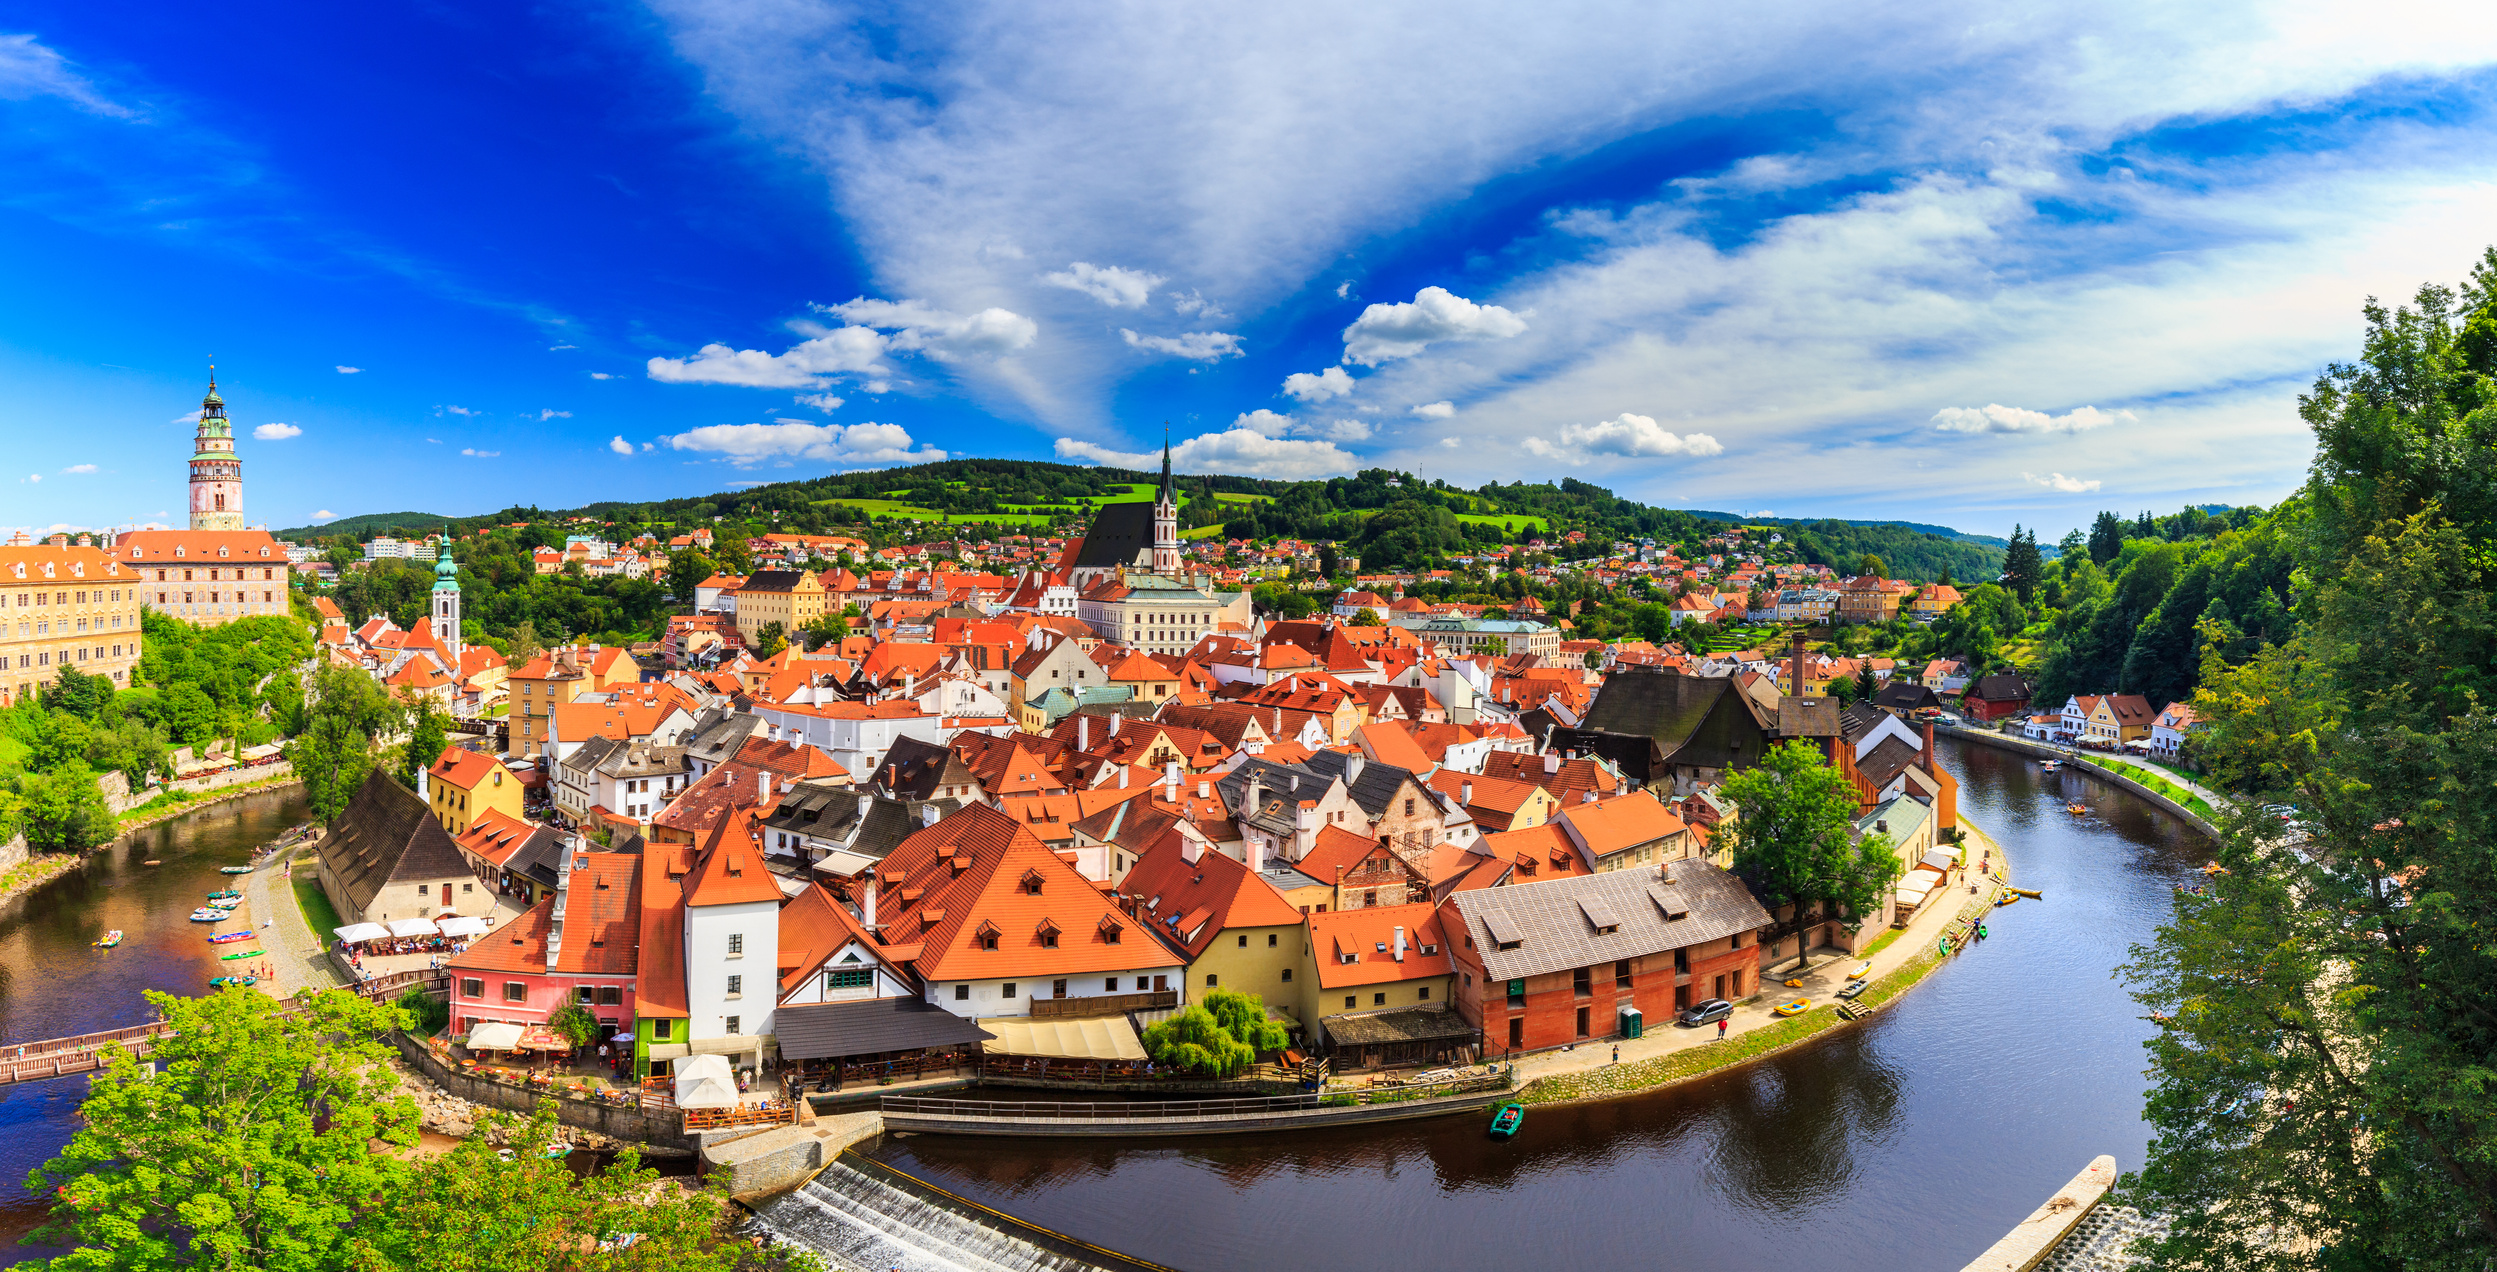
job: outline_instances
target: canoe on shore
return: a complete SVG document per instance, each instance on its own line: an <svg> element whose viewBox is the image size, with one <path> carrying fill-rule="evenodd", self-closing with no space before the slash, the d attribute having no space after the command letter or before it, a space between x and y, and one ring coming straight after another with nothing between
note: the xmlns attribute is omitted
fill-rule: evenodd
<svg viewBox="0 0 2497 1272"><path fill-rule="evenodd" d="M221 873L229 875L241 875L251 873L254 868L248 865L244 866L230 866L221 868Z"/></svg>

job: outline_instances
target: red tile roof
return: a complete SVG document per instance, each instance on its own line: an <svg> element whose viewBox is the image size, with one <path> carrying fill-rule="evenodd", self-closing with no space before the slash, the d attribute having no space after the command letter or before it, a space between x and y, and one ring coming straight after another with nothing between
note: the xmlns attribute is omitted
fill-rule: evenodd
<svg viewBox="0 0 2497 1272"><path fill-rule="evenodd" d="M1271 884L1241 863L1216 851L1201 848L1193 862L1187 859L1191 842L1175 828L1169 830L1136 862L1119 886L1120 892L1140 899L1140 913L1156 925L1155 929L1186 948L1191 958L1202 954L1225 929L1272 926L1299 926L1302 916ZM1175 916L1183 921L1175 927L1168 921Z"/></svg>
<svg viewBox="0 0 2497 1272"><path fill-rule="evenodd" d="M1320 987L1327 989L1350 988L1451 974L1451 961L1439 924L1437 907L1426 902L1398 906L1376 906L1311 915L1306 919ZM1394 958L1396 927L1403 927L1408 948L1401 963ZM1436 952L1424 955L1423 946L1429 946Z"/></svg>
<svg viewBox="0 0 2497 1272"><path fill-rule="evenodd" d="M1177 961L1075 869L1005 813L977 804L945 818L905 840L880 864L874 876L880 890L919 892L912 902L878 910L897 916L882 927L889 945L920 944L915 970L927 980L1032 979L1153 966ZM996 937L995 949L984 947L988 935Z"/></svg>

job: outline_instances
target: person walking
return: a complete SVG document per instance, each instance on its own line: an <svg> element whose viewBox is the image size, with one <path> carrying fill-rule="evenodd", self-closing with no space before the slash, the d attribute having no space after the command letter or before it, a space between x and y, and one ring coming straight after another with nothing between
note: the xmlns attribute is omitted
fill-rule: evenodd
<svg viewBox="0 0 2497 1272"><path fill-rule="evenodd" d="M1612 1058L1611 1063L1618 1064L1620 1059L1620 1051L1619 1044L1615 1043L1612 1048Z"/></svg>
<svg viewBox="0 0 2497 1272"><path fill-rule="evenodd" d="M1728 1021L1721 1017L1717 1022L1717 1035L1719 1040L1723 1040L1727 1034Z"/></svg>

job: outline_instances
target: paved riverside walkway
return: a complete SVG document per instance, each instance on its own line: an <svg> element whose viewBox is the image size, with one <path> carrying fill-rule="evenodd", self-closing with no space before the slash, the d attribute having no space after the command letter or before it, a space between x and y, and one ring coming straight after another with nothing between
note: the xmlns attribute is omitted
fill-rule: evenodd
<svg viewBox="0 0 2497 1272"><path fill-rule="evenodd" d="M265 962L274 975L258 987L280 998L290 997L302 988L332 988L344 985L325 954L325 937L311 933L292 890L290 852L246 875L246 915L258 928Z"/></svg>
<svg viewBox="0 0 2497 1272"><path fill-rule="evenodd" d="M1875 981L1933 947L1970 898L1966 885L1977 877L1976 864L1990 858L1992 873L2009 879L2009 863L2001 846L1963 817L1958 824L1966 831L1967 869L1955 873L1946 891L1939 888L1890 944L1869 959L1873 966L1866 979ZM1749 1000L1737 1002L1725 1036L1729 1038L1779 1022L1773 1006L1797 995L1811 998L1815 1007L1837 1004L1836 990L1846 983L1846 973L1864 958L1823 948L1798 989L1789 989L1783 981L1795 978L1788 959L1763 968L1760 992ZM1615 1039L1598 1036L1569 1049L1547 1051L1517 1058L1520 1086L1546 1076L1601 1070L1610 1066ZM1650 1017L1643 1038L1619 1040L1621 1063L1628 1064L1715 1042L1718 1035L1713 1025L1687 1029L1674 1024L1668 1016Z"/></svg>

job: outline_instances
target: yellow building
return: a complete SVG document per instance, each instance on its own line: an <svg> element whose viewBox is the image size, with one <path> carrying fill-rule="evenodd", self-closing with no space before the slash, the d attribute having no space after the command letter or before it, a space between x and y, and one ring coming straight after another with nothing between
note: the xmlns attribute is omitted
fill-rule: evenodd
<svg viewBox="0 0 2497 1272"><path fill-rule="evenodd" d="M816 573L810 570L759 570L752 574L736 592L736 626L749 645L757 643L763 626L779 623L785 638L793 638L801 627L826 614L827 593Z"/></svg>
<svg viewBox="0 0 2497 1272"><path fill-rule="evenodd" d="M1138 859L1120 884L1121 893L1138 898L1138 916L1185 947L1190 961L1180 1002L1200 1002L1211 992L1224 989L1258 995L1269 1006L1295 1014L1301 1000L1296 976L1306 964L1307 945L1302 916L1274 886L1239 862L1173 831Z"/></svg>
<svg viewBox="0 0 2497 1272"><path fill-rule="evenodd" d="M109 678L117 688L129 687L140 650L140 608L145 598L135 573L103 549L55 535L55 541L41 544L21 542L0 547L0 704L11 703L53 681L62 667Z"/></svg>
<svg viewBox="0 0 2497 1272"><path fill-rule="evenodd" d="M639 667L622 648L595 645L543 652L507 675L511 754L534 757L544 751L548 721L557 705L572 702L581 695L639 681Z"/></svg>
<svg viewBox="0 0 2497 1272"><path fill-rule="evenodd" d="M472 822L489 810L497 810L516 820L524 820L523 793L519 780L495 757L456 748L446 751L428 771L429 806L438 822L455 837L465 834Z"/></svg>

